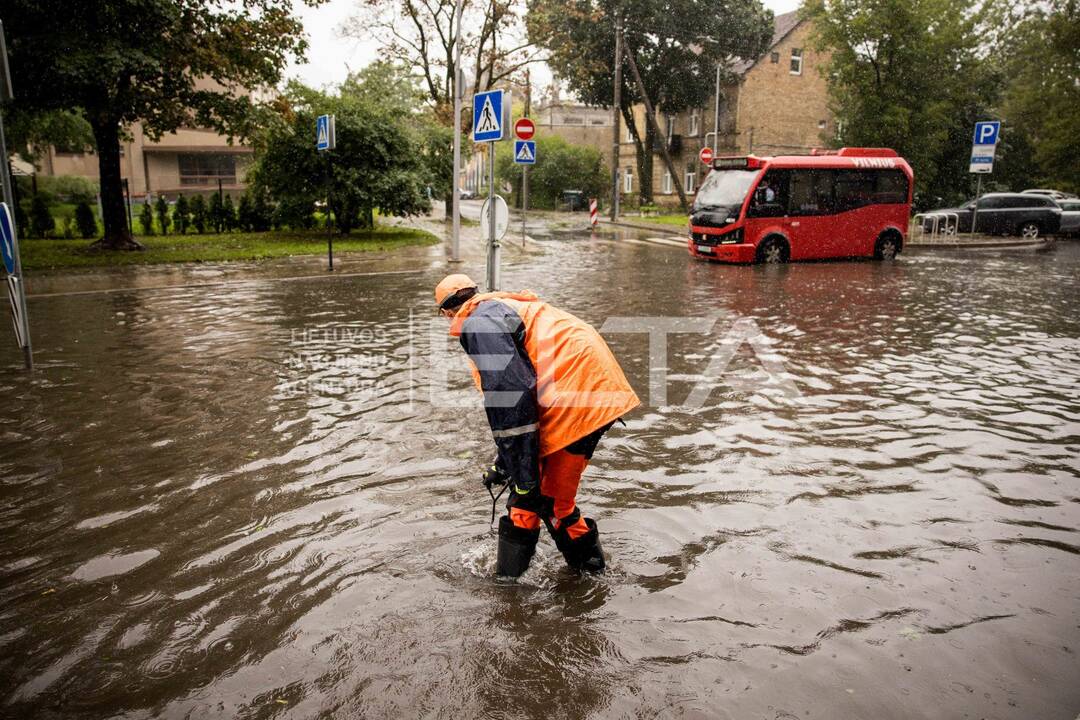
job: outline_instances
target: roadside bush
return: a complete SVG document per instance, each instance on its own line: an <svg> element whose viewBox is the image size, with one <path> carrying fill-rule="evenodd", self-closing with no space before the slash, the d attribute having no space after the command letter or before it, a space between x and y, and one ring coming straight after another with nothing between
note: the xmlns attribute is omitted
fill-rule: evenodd
<svg viewBox="0 0 1080 720"><path fill-rule="evenodd" d="M285 226L292 230L305 230L313 228L316 223L313 213L313 203L302 199L290 198L281 200L274 210L272 222L278 227Z"/></svg>
<svg viewBox="0 0 1080 720"><path fill-rule="evenodd" d="M77 203L85 201L89 203L94 203L99 192L99 182L81 176L67 175L65 176L40 176L36 177L37 194L45 194L48 201L52 202L61 201ZM33 196L35 179L27 176L17 176L15 180L19 193L26 197Z"/></svg>
<svg viewBox="0 0 1080 720"><path fill-rule="evenodd" d="M29 220L30 228L30 235L39 238L44 238L53 234L55 230L55 221L50 210L49 203L43 195L39 193L32 198L31 205L30 216Z"/></svg>
<svg viewBox="0 0 1080 720"><path fill-rule="evenodd" d="M82 201L77 205L74 216L76 225L81 238L88 239L97 235L98 230L96 217L94 211L88 202Z"/></svg>
<svg viewBox="0 0 1080 720"><path fill-rule="evenodd" d="M154 211L148 195L140 212L140 221L144 235L154 235L153 219Z"/></svg>
<svg viewBox="0 0 1080 720"><path fill-rule="evenodd" d="M204 233L208 224L208 211L205 197L200 194L194 196L191 202L191 223L198 234Z"/></svg>
<svg viewBox="0 0 1080 720"><path fill-rule="evenodd" d="M14 218L18 232L29 237L31 229L29 221L29 217L26 210L24 202L16 202L15 213Z"/></svg>
<svg viewBox="0 0 1080 720"><path fill-rule="evenodd" d="M264 232L269 230L271 225L271 217L273 212L266 193L259 191L254 191L252 205L252 226L254 231L259 232Z"/></svg>
<svg viewBox="0 0 1080 720"><path fill-rule="evenodd" d="M160 195L156 201L155 210L162 235L168 234L168 230L170 225L169 206L167 201L164 195Z"/></svg>
<svg viewBox="0 0 1080 720"><path fill-rule="evenodd" d="M190 207L186 195L180 194L174 206L173 213L173 224L177 233L182 235L186 233L190 225Z"/></svg>
<svg viewBox="0 0 1080 720"><path fill-rule="evenodd" d="M221 195L217 193L210 194L209 200L208 215L209 225L215 232L220 233L224 231L224 223L225 223L223 202Z"/></svg>
<svg viewBox="0 0 1080 720"><path fill-rule="evenodd" d="M230 195L225 194L222 205L222 226L226 232L231 231L237 227L237 216L234 204Z"/></svg>
<svg viewBox="0 0 1080 720"><path fill-rule="evenodd" d="M240 230L246 232L252 231L252 205L248 194L245 193L240 199L237 208L237 225Z"/></svg>

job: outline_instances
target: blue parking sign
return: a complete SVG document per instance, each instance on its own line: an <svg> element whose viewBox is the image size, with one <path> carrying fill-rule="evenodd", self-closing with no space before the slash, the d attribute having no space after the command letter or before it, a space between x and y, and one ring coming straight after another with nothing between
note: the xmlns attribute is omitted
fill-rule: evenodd
<svg viewBox="0 0 1080 720"><path fill-rule="evenodd" d="M975 124L973 140L973 145L981 146L997 144L1000 132L1000 121L980 121Z"/></svg>

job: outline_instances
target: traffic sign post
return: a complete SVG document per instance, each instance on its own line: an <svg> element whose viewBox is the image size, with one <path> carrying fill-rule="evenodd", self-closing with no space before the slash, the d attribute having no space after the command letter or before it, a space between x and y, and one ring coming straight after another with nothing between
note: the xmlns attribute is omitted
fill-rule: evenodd
<svg viewBox="0 0 1080 720"><path fill-rule="evenodd" d="M8 159L2 113L0 113L0 169L0 183L3 191L0 206L0 253L6 275L6 283L17 343L22 350L26 369L33 370L33 360L28 313L19 248L17 229L10 208L15 208ZM6 45L2 21L0 21L0 102L13 100L13 95L8 67Z"/></svg>
<svg viewBox="0 0 1080 720"><path fill-rule="evenodd" d="M500 239L496 234L497 219L496 214L495 175L495 143L505 138L508 112L510 107L509 94L502 90L493 90L473 95L473 141L477 143L484 142L488 143L490 181L486 213L488 223L487 286L489 291L499 290Z"/></svg>
<svg viewBox="0 0 1080 720"><path fill-rule="evenodd" d="M701 162L707 165L711 165L714 158L714 154L711 148L706 146L701 149L699 153L699 158Z"/></svg>
<svg viewBox="0 0 1080 720"><path fill-rule="evenodd" d="M332 229L330 220L331 214L332 168L331 154L327 152L336 148L336 117L332 114L325 114L317 117L316 128L316 149L321 152L326 152L327 185L326 192L326 207L325 220L327 232L328 248L328 270L333 272L333 266Z"/></svg>
<svg viewBox="0 0 1080 720"><path fill-rule="evenodd" d="M518 120L514 126L514 133L516 138L514 148L514 163L523 165L522 172L522 244L524 248L526 233L526 221L528 206L528 185L529 165L534 164L536 160L535 141L531 140L535 133L535 125L531 119L524 117Z"/></svg>
<svg viewBox="0 0 1080 720"><path fill-rule="evenodd" d="M972 219L971 233L975 234L979 198L981 194L982 175L992 173L996 149L1000 134L1001 121L980 121L975 124L972 147L969 165L969 172L977 174L977 187Z"/></svg>

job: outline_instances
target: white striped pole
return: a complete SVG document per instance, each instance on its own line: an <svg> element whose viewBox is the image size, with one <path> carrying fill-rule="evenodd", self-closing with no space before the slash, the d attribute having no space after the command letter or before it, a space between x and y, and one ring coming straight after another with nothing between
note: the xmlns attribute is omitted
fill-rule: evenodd
<svg viewBox="0 0 1080 720"><path fill-rule="evenodd" d="M596 227L598 224L598 203L596 198L590 198L590 222L592 227Z"/></svg>

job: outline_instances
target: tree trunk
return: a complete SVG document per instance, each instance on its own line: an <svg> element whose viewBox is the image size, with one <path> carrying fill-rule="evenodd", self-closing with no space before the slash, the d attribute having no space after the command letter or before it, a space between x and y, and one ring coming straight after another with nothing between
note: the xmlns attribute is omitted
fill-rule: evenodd
<svg viewBox="0 0 1080 720"><path fill-rule="evenodd" d="M640 171L641 176L640 191L641 204L651 204L653 200L653 169L655 146L657 139L652 123L646 122L643 154Z"/></svg>
<svg viewBox="0 0 1080 720"><path fill-rule="evenodd" d="M124 199L120 163L120 133L119 122L114 119L91 115L91 121L99 162L100 188L104 234L101 239L93 243L93 247L110 250L140 250L144 247L134 240L128 226L128 215Z"/></svg>

